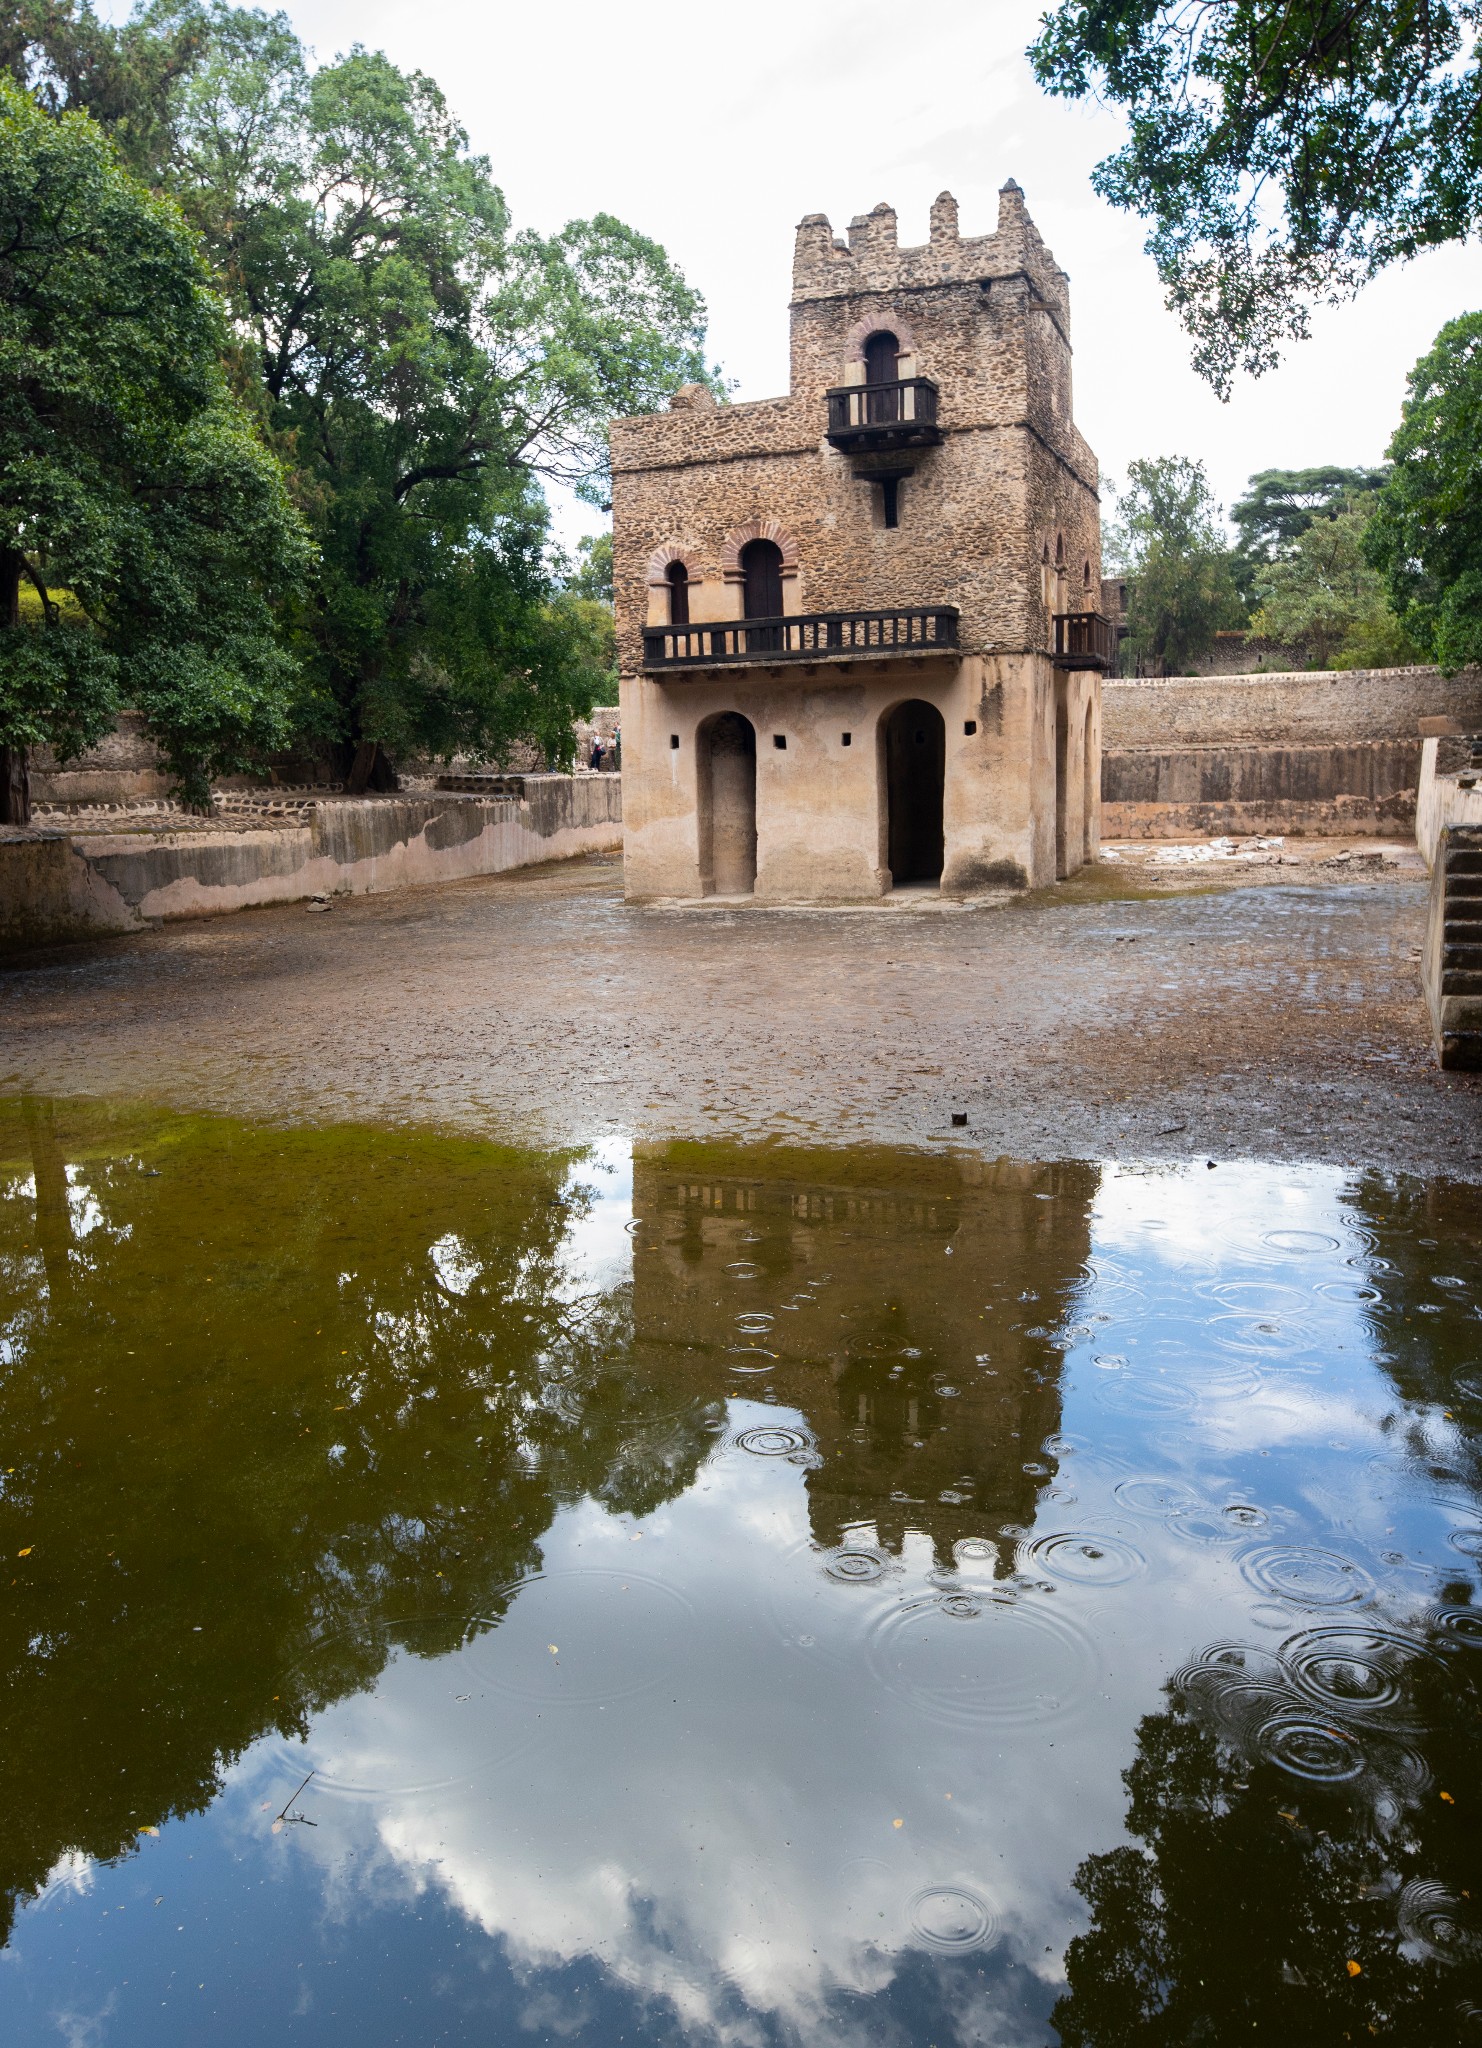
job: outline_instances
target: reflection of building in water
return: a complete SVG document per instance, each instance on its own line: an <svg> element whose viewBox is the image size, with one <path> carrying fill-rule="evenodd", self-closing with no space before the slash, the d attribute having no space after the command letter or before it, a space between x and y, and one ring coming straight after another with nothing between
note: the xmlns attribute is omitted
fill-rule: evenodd
<svg viewBox="0 0 1482 2048"><path fill-rule="evenodd" d="M729 1393L794 1406L808 1417L822 1457L807 1479L813 1536L827 1547L871 1524L880 1543L898 1550L908 1529L929 1535L942 1562L968 1536L1002 1543L1002 1529L1031 1522L1037 1494L1055 1472L1055 1456L1043 1448L1059 1427L1061 1346L1056 1335L1088 1254L1094 1167L889 1156L763 1152L680 1146L635 1157L635 1337L653 1369L656 1349L713 1387L722 1364Z"/></svg>

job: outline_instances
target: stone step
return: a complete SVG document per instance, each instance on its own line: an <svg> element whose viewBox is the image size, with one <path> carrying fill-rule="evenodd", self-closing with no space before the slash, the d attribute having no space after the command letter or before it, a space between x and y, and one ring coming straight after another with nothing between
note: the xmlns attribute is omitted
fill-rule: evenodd
<svg viewBox="0 0 1482 2048"><path fill-rule="evenodd" d="M1443 967L1441 978L1441 994L1446 995L1482 995L1482 968L1468 969Z"/></svg>
<svg viewBox="0 0 1482 2048"><path fill-rule="evenodd" d="M1482 944L1456 945L1445 943L1442 948L1441 964L1444 973L1458 970L1482 975Z"/></svg>

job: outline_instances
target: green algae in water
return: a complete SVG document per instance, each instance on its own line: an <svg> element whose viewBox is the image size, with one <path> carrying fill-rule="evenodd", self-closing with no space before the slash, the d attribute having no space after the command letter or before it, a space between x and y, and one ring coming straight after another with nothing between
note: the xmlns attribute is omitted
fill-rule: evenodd
<svg viewBox="0 0 1482 2048"><path fill-rule="evenodd" d="M411 2041L1073 2043L1466 2039L1482 1997L1477 1812L1482 1543L1475 1192L1263 1165L1149 1172L903 1154L697 1147L550 1156L405 1131L272 1129L103 1104L0 1103L0 1544L4 1658L0 1878L10 1922L0 1993L7 2040Z"/></svg>

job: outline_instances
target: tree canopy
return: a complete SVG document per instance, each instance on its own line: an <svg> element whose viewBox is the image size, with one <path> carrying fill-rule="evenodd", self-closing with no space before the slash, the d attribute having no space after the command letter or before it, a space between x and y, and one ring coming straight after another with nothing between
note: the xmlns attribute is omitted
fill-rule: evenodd
<svg viewBox="0 0 1482 2048"><path fill-rule="evenodd" d="M180 203L228 308L222 339L234 384L286 469L318 550L316 567L284 628L299 670L291 717L299 736L337 751L352 788L390 783L396 754L501 756L515 739L534 739L557 761L570 755L572 718L610 691L609 622L563 584L550 548L546 481L601 505L609 495L605 427L610 416L659 408L678 385L705 379L703 303L655 243L603 212L547 236L514 228L487 161L473 153L434 81L360 48L312 70L286 16L192 0L155 0L118 31L101 24L82 0L23 0L0 43L0 56L48 109L87 108L136 167Z"/></svg>
<svg viewBox="0 0 1482 2048"><path fill-rule="evenodd" d="M1238 552L1249 563L1270 562L1294 545L1318 518L1335 516L1354 500L1379 490L1387 473L1384 468L1354 468L1331 464L1298 470L1272 469L1251 476L1245 495L1230 507L1230 520L1236 531Z"/></svg>
<svg viewBox="0 0 1482 2048"><path fill-rule="evenodd" d="M246 752L282 743L291 659L281 645L273 603L304 575L311 553L277 465L230 389L221 363L228 330L176 207L147 193L121 170L100 129L82 113L51 118L7 80L0 80L0 749L4 748L3 814L20 823L29 815L26 750L46 742L66 757L99 736L122 701L142 708L180 783L198 799L208 773L238 766Z"/></svg>
<svg viewBox="0 0 1482 2048"><path fill-rule="evenodd" d="M1398 666L1418 658L1390 608L1384 581L1366 556L1366 536L1373 517L1373 503L1361 501L1311 521L1285 552L1258 572L1252 592L1257 608L1251 621L1252 631L1265 639L1302 647L1317 667Z"/></svg>
<svg viewBox="0 0 1482 2048"><path fill-rule="evenodd" d="M169 175L227 292L274 442L292 453L324 562L303 622L312 688L303 723L348 746L352 788L400 751L501 753L515 737L535 737L558 760L570 756L572 720L610 687L602 623L552 584L542 479L602 503L608 494L605 422L615 414L655 409L677 385L703 376L703 305L654 243L604 213L545 237L512 228L505 200L432 81L359 48L311 73L284 19L217 7L198 63L175 94Z"/></svg>
<svg viewBox="0 0 1482 2048"><path fill-rule="evenodd" d="M1105 537L1106 559L1129 582L1127 623L1134 656L1162 673L1181 673L1211 646L1216 630L1241 624L1242 612L1230 565L1230 554L1203 464L1180 457L1134 460Z"/></svg>
<svg viewBox="0 0 1482 2048"><path fill-rule="evenodd" d="M1029 54L1039 81L1054 95L1095 97L1127 110L1129 140L1093 173L1102 196L1151 223L1147 249L1194 346L1194 366L1224 397L1239 369L1258 374L1278 361L1284 342L1307 336L1312 305L1347 297L1382 268L1427 246L1467 238L1482 220L1482 0L1220 0L1057 0Z"/></svg>
<svg viewBox="0 0 1482 2048"><path fill-rule="evenodd" d="M1482 313L1471 313L1447 324L1410 376L1401 421L1389 447L1391 467L1367 541L1370 560L1385 574L1392 603L1410 640L1449 671L1468 663L1482 663Z"/></svg>

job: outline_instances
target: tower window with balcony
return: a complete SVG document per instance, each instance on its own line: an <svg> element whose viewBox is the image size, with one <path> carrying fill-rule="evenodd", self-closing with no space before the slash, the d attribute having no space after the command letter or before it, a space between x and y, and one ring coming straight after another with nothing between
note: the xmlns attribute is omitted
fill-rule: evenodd
<svg viewBox="0 0 1482 2048"><path fill-rule="evenodd" d="M669 621L671 625L687 625L690 621L689 598L689 579L686 564L681 560L673 560L668 566L665 572L669 595Z"/></svg>

